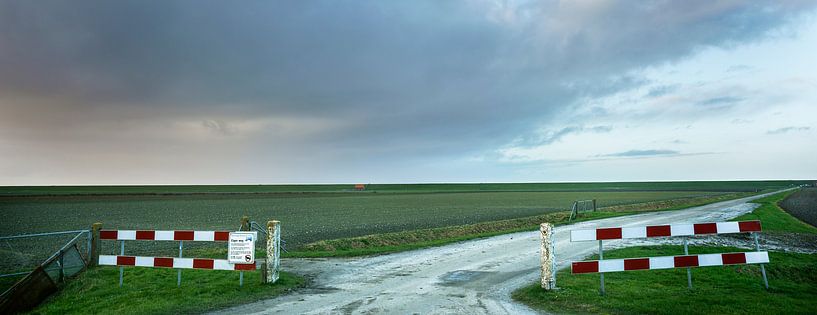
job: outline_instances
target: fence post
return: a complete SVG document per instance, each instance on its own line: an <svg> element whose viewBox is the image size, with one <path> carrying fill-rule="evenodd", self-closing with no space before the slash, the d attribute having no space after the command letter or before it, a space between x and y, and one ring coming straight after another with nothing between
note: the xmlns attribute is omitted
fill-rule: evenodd
<svg viewBox="0 0 817 315"><path fill-rule="evenodd" d="M272 220L267 222L267 242L266 246L267 256L265 265L264 280L265 283L274 283L279 279L280 261L280 249L281 229L280 222L276 220Z"/></svg>
<svg viewBox="0 0 817 315"><path fill-rule="evenodd" d="M239 231L249 231L250 229L249 217L245 215L246 216L242 216L241 221L241 225L239 229Z"/></svg>
<svg viewBox="0 0 817 315"><path fill-rule="evenodd" d="M599 272L600 276L600 295L603 296L605 295L604 278L604 274L603 272ZM602 240L599 240L599 261L603 260L603 253Z"/></svg>
<svg viewBox="0 0 817 315"><path fill-rule="evenodd" d="M98 264L100 251L99 249L100 245L100 241L99 234L102 227L102 223L97 222L92 224L91 232L90 236L91 240L90 245L90 254L88 258L89 259L88 266L97 266Z"/></svg>
<svg viewBox="0 0 817 315"><path fill-rule="evenodd" d="M596 212L597 210L596 199L592 199L593 212Z"/></svg>
<svg viewBox="0 0 817 315"><path fill-rule="evenodd" d="M764 283L766 289L768 290L769 286L766 273L764 264L760 264L760 266ZM756 247L756 251L760 251L760 249L758 237L758 233L756 232L752 232L752 233Z"/></svg>
<svg viewBox="0 0 817 315"><path fill-rule="evenodd" d="M688 288L688 289L692 290L692 281L691 268L687 267ZM688 246L688 237L686 237L685 236L683 246L684 244L684 253L685 255L689 255Z"/></svg>
<svg viewBox="0 0 817 315"><path fill-rule="evenodd" d="M541 287L546 290L552 290L556 288L555 268L555 257L553 237L553 225L550 223L540 223L541 243Z"/></svg>

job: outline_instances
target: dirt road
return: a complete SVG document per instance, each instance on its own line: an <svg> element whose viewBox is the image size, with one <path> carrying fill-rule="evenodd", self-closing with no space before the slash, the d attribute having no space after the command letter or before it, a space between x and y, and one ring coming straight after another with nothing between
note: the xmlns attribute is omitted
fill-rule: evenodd
<svg viewBox="0 0 817 315"><path fill-rule="evenodd" d="M311 286L289 295L219 311L219 313L252 314L375 314L379 313L418 314L523 314L535 312L510 300L510 292L523 285L536 281L539 276L539 231L517 233L447 245L440 247L373 257L341 259L290 259L283 262L282 268L309 276L313 279ZM569 229L615 226L630 226L721 221L752 211L757 206L746 202L766 195L761 195L677 211L658 212L586 222L556 228L556 254L559 268L567 267L571 261L581 259L597 251L597 242L569 243ZM619 241L609 243L610 248L627 245Z"/></svg>

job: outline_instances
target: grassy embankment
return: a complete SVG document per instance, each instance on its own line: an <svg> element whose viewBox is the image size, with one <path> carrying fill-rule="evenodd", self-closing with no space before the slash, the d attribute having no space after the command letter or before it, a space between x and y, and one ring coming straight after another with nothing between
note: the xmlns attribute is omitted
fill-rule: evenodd
<svg viewBox="0 0 817 315"><path fill-rule="evenodd" d="M608 273L605 277L607 295L603 297L598 294L599 278L597 274L572 275L569 269L561 270L557 276L560 290L549 292L542 290L537 282L514 292L513 298L536 309L559 313L611 313L690 314L710 313L727 314L762 313L791 313L814 314L817 310L817 304L812 303L817 297L817 255L770 252L770 264L766 267L771 288L767 291L763 288L759 266L750 265L697 268L693 269L693 291L686 288L686 271L682 269ZM777 203L793 192L784 192L757 200L761 205L752 213L739 217L734 220L762 220L764 231L774 233L816 233L815 229L792 217L778 207ZM615 250L605 253L605 258L627 258L676 255L684 252L681 246L646 246ZM747 251L742 249L715 247L690 247L690 254ZM598 259L597 255L589 259Z"/></svg>
<svg viewBox="0 0 817 315"><path fill-rule="evenodd" d="M90 269L67 283L64 288L32 312L36 314L95 314L100 313L123 314L165 314L198 313L269 298L285 293L304 284L304 278L284 272L275 284L267 285L260 283L260 271L244 272L244 286L239 288L239 273L232 271L182 270L182 287L176 287L176 270L160 268L125 268L123 288L118 287L118 268L102 266Z"/></svg>

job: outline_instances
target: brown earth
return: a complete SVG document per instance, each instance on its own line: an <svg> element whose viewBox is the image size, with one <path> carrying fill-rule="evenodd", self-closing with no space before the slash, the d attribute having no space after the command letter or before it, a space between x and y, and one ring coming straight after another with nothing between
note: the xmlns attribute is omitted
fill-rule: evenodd
<svg viewBox="0 0 817 315"><path fill-rule="evenodd" d="M779 206L792 215L809 224L817 227L817 188L811 187L806 187L794 193L779 203Z"/></svg>

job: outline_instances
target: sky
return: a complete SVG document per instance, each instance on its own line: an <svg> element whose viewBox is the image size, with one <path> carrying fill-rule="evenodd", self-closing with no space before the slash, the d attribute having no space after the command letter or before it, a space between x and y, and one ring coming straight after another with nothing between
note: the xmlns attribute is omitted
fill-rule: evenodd
<svg viewBox="0 0 817 315"><path fill-rule="evenodd" d="M774 179L814 179L817 172L817 1L240 1L52 1L0 0L0 185L234 184L648 181Z"/></svg>

